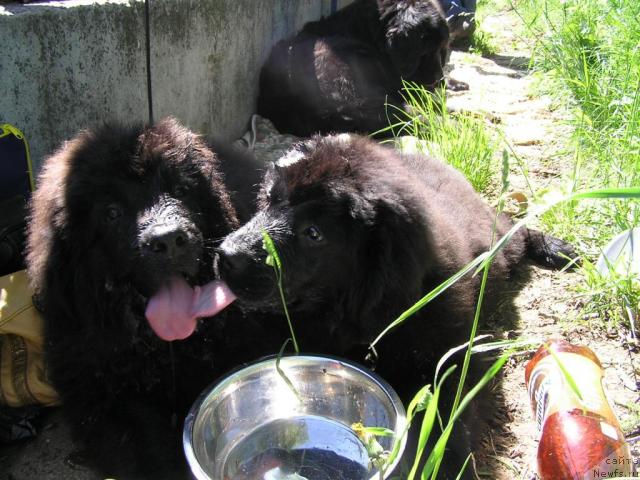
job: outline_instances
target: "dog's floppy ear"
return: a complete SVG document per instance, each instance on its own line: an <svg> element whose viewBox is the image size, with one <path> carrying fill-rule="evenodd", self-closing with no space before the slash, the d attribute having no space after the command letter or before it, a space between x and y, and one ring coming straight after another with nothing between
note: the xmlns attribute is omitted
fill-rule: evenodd
<svg viewBox="0 0 640 480"><path fill-rule="evenodd" d="M85 141L93 135L90 131L85 131L72 140L66 142L53 154L46 160L38 178L38 187L34 193L30 203L29 226L27 242L27 269L32 289L37 294L41 294L44 287L48 260L57 253L54 249L55 237L60 236L64 237L68 235L67 228L65 188L65 183L70 167L71 158L75 156Z"/></svg>
<svg viewBox="0 0 640 480"><path fill-rule="evenodd" d="M328 185L331 196L346 207L349 216L359 225L370 226L375 222L376 218L375 199L369 198L365 192L356 191L353 185L346 184L338 182L330 182Z"/></svg>
<svg viewBox="0 0 640 480"><path fill-rule="evenodd" d="M366 215L367 221L360 234L363 240L359 248L357 273L353 279L352 297L349 302L352 314L366 322L382 322L386 318L394 318L424 295L422 281L431 257L428 251L428 240L420 222L403 212L399 212L396 204L381 199L358 213ZM379 324L380 329L387 325Z"/></svg>
<svg viewBox="0 0 640 480"><path fill-rule="evenodd" d="M258 205L260 209L265 209L269 205L283 202L287 199L289 195L287 187L285 171L288 167L304 159L320 140L320 137L315 137L305 141L297 142L279 158L274 162L269 163L263 177L259 194L258 195Z"/></svg>
<svg viewBox="0 0 640 480"><path fill-rule="evenodd" d="M261 187L258 196L258 203L259 209L265 209L270 205L283 202L287 198L288 194L286 184L283 167L279 166L278 163L271 162L265 171Z"/></svg>
<svg viewBox="0 0 640 480"><path fill-rule="evenodd" d="M404 79L410 79L418 69L421 59L420 51L415 46L420 40L419 35L415 34L409 34L405 36L395 36L387 39L387 50L392 61L396 68Z"/></svg>

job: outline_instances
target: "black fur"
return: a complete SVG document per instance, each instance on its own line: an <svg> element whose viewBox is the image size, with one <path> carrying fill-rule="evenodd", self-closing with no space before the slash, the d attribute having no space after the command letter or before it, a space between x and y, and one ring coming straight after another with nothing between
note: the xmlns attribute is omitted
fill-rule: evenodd
<svg viewBox="0 0 640 480"><path fill-rule="evenodd" d="M447 58L449 31L440 8L436 0L356 0L352 4L324 19L306 24L300 33L275 45L261 72L258 113L272 120L280 131L306 136L319 132L324 133L349 131L374 133L388 125L385 102L401 107L403 103L399 91L402 87L401 78L432 89L443 82L443 67Z"/></svg>
<svg viewBox="0 0 640 480"><path fill-rule="evenodd" d="M262 246L262 230L272 236L283 263L285 293L301 348L310 352L334 354L363 362L367 347L381 331L413 303L489 248L496 213L486 205L460 173L436 160L422 156L403 156L364 137L344 135L311 139L288 154L268 172L263 183L260 210L252 220L226 238L220 247L219 272L248 310L276 311L282 308ZM377 370L407 402L424 384L432 382L435 364L446 351L468 340L479 289L479 277L468 275L378 343ZM524 228L498 253L491 267L487 300L499 293L499 281L508 279L513 269L522 267L529 252L545 251L550 265L560 264L560 254L575 255L567 243ZM509 217L498 216L496 239L505 234L513 224ZM457 463L444 459L456 471Z"/></svg>
<svg viewBox="0 0 640 480"><path fill-rule="evenodd" d="M106 475L124 479L158 478L187 478L181 443L181 429L185 413L198 394L229 366L274 351L274 347L265 350L269 333L233 312L201 321L195 333L186 340L170 342L159 340L144 317L146 301L171 275L183 275L196 284L212 279L213 250L221 238L239 225L231 198L241 201L247 195L233 173L240 174L235 163L248 159L229 150L221 160L199 137L169 118L150 127L107 126L96 131L83 131L46 160L32 202L28 257L28 272L45 320L46 360L51 379L62 398L64 411L89 461ZM159 225L177 230L182 239L173 243L154 229ZM230 195L223 182L225 172L230 183L239 187ZM253 347L242 339L256 333L260 341ZM248 163L241 174L247 175L254 164ZM228 162L234 162L233 168L225 169ZM163 249L173 250L170 255L163 254ZM242 206L248 215L250 205Z"/></svg>

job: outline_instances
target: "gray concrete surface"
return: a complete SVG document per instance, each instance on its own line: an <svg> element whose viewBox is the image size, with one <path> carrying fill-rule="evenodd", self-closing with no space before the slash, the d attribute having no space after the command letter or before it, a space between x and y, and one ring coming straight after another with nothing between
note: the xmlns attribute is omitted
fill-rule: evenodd
<svg viewBox="0 0 640 480"><path fill-rule="evenodd" d="M144 2L140 0L70 0L30 4L0 3L0 121L13 124L22 130L29 140L34 164L38 169L43 157L80 129L100 125L105 121L142 122L148 119L146 76ZM232 139L242 134L255 107L259 69L274 42L298 30L305 22L329 13L331 0L150 0L151 68L155 119L171 114L196 131Z"/></svg>

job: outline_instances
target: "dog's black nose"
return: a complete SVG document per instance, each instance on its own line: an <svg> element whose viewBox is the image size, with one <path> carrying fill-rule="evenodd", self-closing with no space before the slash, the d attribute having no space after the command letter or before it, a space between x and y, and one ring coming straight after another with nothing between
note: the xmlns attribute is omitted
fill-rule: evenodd
<svg viewBox="0 0 640 480"><path fill-rule="evenodd" d="M251 261L251 258L247 255L240 252L232 252L221 248L219 253L220 257L220 271L230 273L239 273L246 269Z"/></svg>
<svg viewBox="0 0 640 480"><path fill-rule="evenodd" d="M169 257L176 257L186 250L189 242L188 235L184 230L177 226L159 225L155 225L148 230L143 241L143 245L145 249L155 254L162 255Z"/></svg>
<svg viewBox="0 0 640 480"><path fill-rule="evenodd" d="M247 269L251 261L251 257L245 253L234 249L228 248L222 245L218 252L219 256L219 261L221 276L224 276L225 273L239 273Z"/></svg>

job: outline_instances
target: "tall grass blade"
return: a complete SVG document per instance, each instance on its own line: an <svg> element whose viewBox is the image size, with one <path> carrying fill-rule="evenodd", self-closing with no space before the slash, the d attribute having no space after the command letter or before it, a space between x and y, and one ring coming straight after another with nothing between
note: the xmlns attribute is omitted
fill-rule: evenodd
<svg viewBox="0 0 640 480"><path fill-rule="evenodd" d="M468 465L468 463L472 456L472 453L470 453L465 460L458 475L457 474L456 480L460 480L462 477Z"/></svg>
<svg viewBox="0 0 640 480"><path fill-rule="evenodd" d="M424 468L421 474L421 480L434 479L437 474L436 468L444 456L445 448L454 425L473 398L485 387L487 383L493 379L508 359L511 354L505 353L497 360L494 363L473 388L466 394L453 414L431 453L428 458Z"/></svg>
<svg viewBox="0 0 640 480"><path fill-rule="evenodd" d="M430 402L433 395L430 391L430 385L426 385L419 390L419 391L410 402L407 408L407 420L404 429L396 438L394 442L394 445L387 461L388 465L392 464L398 456L402 442L407 435L415 414L426 409Z"/></svg>
<svg viewBox="0 0 640 480"><path fill-rule="evenodd" d="M489 253L485 252L472 261L470 262L455 274L443 282L422 298L390 324L377 336L371 344L369 348L374 348L375 346L387 333L401 324L407 319L422 308L432 300L448 289L452 285L483 262L487 257Z"/></svg>
<svg viewBox="0 0 640 480"><path fill-rule="evenodd" d="M302 399L298 391L293 384L293 383L285 373L280 366L281 359L283 355L285 349L287 345L291 339L287 338L281 348L277 356L275 366L277 372L280 376L285 382L289 389L293 392L300 403L302 403Z"/></svg>
<svg viewBox="0 0 640 480"><path fill-rule="evenodd" d="M426 305L475 268L477 273L488 265L502 248L509 242L515 233L533 219L561 203L577 200L593 199L640 198L640 187L628 187L626 188L616 188L598 189L575 193L563 196L559 196L536 208L524 218L515 223L511 229L501 238L496 242L492 249L483 253L470 262L452 276L433 289L386 327L370 344L370 348L374 348L381 339L392 330L397 327Z"/></svg>
<svg viewBox="0 0 640 480"><path fill-rule="evenodd" d="M575 380L564 364L551 345L547 343L545 347L557 364L565 380L571 389L574 393L583 403L584 399Z"/></svg>
<svg viewBox="0 0 640 480"><path fill-rule="evenodd" d="M282 281L282 262L279 256L273 240L265 230L262 230L263 244L263 248L267 251L268 255L265 262L274 268L279 292L284 311L288 324L295 352L299 355L300 351L297 341L287 306Z"/></svg>
<svg viewBox="0 0 640 480"><path fill-rule="evenodd" d="M413 465L407 478L407 480L413 480L416 474L427 443L433 429L438 410L438 403L443 383L450 374L455 370L456 366L454 365L446 370L442 378L435 388L424 414L421 426L416 454Z"/></svg>
<svg viewBox="0 0 640 480"><path fill-rule="evenodd" d="M439 372L443 365L454 355L458 352L464 349L467 349L472 342L468 341L465 343L450 349L441 357L437 364L435 371L434 379L434 383L437 384ZM483 339L493 336L489 334L482 334L484 335L479 335L474 338L473 343ZM475 344L471 349L475 348Z"/></svg>

